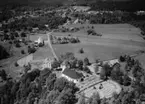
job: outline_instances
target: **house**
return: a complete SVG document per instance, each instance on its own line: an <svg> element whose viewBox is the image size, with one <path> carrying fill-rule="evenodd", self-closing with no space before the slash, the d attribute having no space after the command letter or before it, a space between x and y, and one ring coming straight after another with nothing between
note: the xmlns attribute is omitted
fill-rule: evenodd
<svg viewBox="0 0 145 104"><path fill-rule="evenodd" d="M102 67L97 65L95 62L94 64L93 64L90 66L88 66L89 70L94 74L100 74L100 73L102 69Z"/></svg>
<svg viewBox="0 0 145 104"><path fill-rule="evenodd" d="M112 67L114 64L119 63L119 59L114 59L107 61L103 61L103 64L107 64L107 63Z"/></svg>
<svg viewBox="0 0 145 104"><path fill-rule="evenodd" d="M78 83L79 81L83 76L81 73L79 73L72 69L67 68L63 71L61 76L65 78L69 81L71 81L75 83Z"/></svg>
<svg viewBox="0 0 145 104"><path fill-rule="evenodd" d="M38 40L35 41L36 45L37 44L43 43L43 39L40 37L39 36Z"/></svg>
<svg viewBox="0 0 145 104"><path fill-rule="evenodd" d="M47 58L44 60L44 64L42 65L42 69L46 68L50 68L51 70L52 66L52 63L55 61L53 59Z"/></svg>

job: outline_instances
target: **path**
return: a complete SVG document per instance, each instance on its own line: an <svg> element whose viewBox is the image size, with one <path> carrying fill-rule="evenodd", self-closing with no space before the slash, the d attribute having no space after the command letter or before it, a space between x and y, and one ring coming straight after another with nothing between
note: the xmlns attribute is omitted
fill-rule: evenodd
<svg viewBox="0 0 145 104"><path fill-rule="evenodd" d="M53 31L49 33L47 33L48 39L47 41L49 46L50 47L54 57L58 60L58 59L57 55L56 55L51 43L50 36L50 34L54 33L53 32Z"/></svg>

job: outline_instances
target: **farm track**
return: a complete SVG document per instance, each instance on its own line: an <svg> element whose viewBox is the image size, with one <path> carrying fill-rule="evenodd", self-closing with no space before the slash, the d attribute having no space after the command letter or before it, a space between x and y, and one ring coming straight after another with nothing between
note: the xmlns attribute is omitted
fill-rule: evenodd
<svg viewBox="0 0 145 104"><path fill-rule="evenodd" d="M50 34L54 33L52 32L51 32L47 34L48 38L48 41L47 39L48 44L51 49L53 55L58 61L58 58L52 46L50 38Z"/></svg>

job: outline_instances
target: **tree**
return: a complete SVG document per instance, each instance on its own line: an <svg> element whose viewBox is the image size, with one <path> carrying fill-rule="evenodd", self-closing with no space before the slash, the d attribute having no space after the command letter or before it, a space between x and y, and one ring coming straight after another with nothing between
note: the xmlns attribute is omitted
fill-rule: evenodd
<svg viewBox="0 0 145 104"><path fill-rule="evenodd" d="M21 47L20 43L17 42L15 45L17 48Z"/></svg>
<svg viewBox="0 0 145 104"><path fill-rule="evenodd" d="M123 82L124 87L125 86L129 86L131 83L131 79L126 75L124 75Z"/></svg>
<svg viewBox="0 0 145 104"><path fill-rule="evenodd" d="M99 66L97 65L94 66L95 74L98 74L99 68Z"/></svg>
<svg viewBox="0 0 145 104"><path fill-rule="evenodd" d="M7 75L5 71L6 70L1 69L3 70L0 70L0 77L4 80L8 79L7 78Z"/></svg>
<svg viewBox="0 0 145 104"><path fill-rule="evenodd" d="M51 66L53 67L51 68L58 68L60 66L60 62L56 60L54 60Z"/></svg>
<svg viewBox="0 0 145 104"><path fill-rule="evenodd" d="M78 60L77 63L78 68L81 70L83 69L83 61L82 60Z"/></svg>
<svg viewBox="0 0 145 104"><path fill-rule="evenodd" d="M21 50L21 54L25 54L25 51L23 50Z"/></svg>
<svg viewBox="0 0 145 104"><path fill-rule="evenodd" d="M15 66L18 67L20 65L16 62L15 61Z"/></svg>
<svg viewBox="0 0 145 104"><path fill-rule="evenodd" d="M84 51L82 47L79 51L80 54L83 54L84 52Z"/></svg>
<svg viewBox="0 0 145 104"><path fill-rule="evenodd" d="M100 74L100 79L105 80L106 80L106 72L102 67Z"/></svg>
<svg viewBox="0 0 145 104"><path fill-rule="evenodd" d="M55 81L56 81L56 74L53 73L52 72L46 80L47 91L48 90L50 91L53 90Z"/></svg>
<svg viewBox="0 0 145 104"><path fill-rule="evenodd" d="M83 71L87 72L87 73L91 74L91 71L90 70L86 65L83 69Z"/></svg>
<svg viewBox="0 0 145 104"><path fill-rule="evenodd" d="M90 65L89 59L86 57L84 60L84 65L86 66Z"/></svg>
<svg viewBox="0 0 145 104"><path fill-rule="evenodd" d="M124 62L125 61L125 57L121 56L120 56L119 60L122 62Z"/></svg>
<svg viewBox="0 0 145 104"><path fill-rule="evenodd" d="M75 96L72 92L72 89L69 89L62 91L58 97L57 99L58 103L56 104L74 104L78 101L77 100Z"/></svg>
<svg viewBox="0 0 145 104"><path fill-rule="evenodd" d="M100 104L109 104L106 100L108 99L104 98L102 99Z"/></svg>
<svg viewBox="0 0 145 104"><path fill-rule="evenodd" d="M110 76L112 69L109 64L104 64L106 65L102 65L104 66L102 67L105 71L106 77Z"/></svg>
<svg viewBox="0 0 145 104"><path fill-rule="evenodd" d="M54 90L50 91L50 92L47 96L45 100L46 103L47 101L47 104L54 104L55 101L58 96L59 96L60 92L57 90Z"/></svg>
<svg viewBox="0 0 145 104"><path fill-rule="evenodd" d="M78 104L86 104L85 97L84 93L83 93L80 98Z"/></svg>
<svg viewBox="0 0 145 104"><path fill-rule="evenodd" d="M52 72L51 71L49 68L44 68L40 73L40 78L41 84L42 86L46 84L46 80Z"/></svg>
<svg viewBox="0 0 145 104"><path fill-rule="evenodd" d="M54 84L54 88L56 91L56 89L60 92L63 90L68 82L65 78L60 78L56 80Z"/></svg>
<svg viewBox="0 0 145 104"><path fill-rule="evenodd" d="M113 98L116 99L118 98L118 94L115 92L113 92Z"/></svg>
<svg viewBox="0 0 145 104"><path fill-rule="evenodd" d="M22 32L21 35L21 37L26 37L27 36L26 33Z"/></svg>
<svg viewBox="0 0 145 104"><path fill-rule="evenodd" d="M91 104L99 104L101 100L100 99L99 93L93 93L93 95L89 98L88 103Z"/></svg>

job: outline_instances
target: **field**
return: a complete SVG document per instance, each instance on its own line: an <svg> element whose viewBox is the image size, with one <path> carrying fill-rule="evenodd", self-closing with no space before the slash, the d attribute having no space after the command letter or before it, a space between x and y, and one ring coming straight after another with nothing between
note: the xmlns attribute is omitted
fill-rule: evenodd
<svg viewBox="0 0 145 104"><path fill-rule="evenodd" d="M84 59L85 57L89 57L87 58L91 61L89 62L94 62L96 59L107 60L111 59L116 58L123 54L131 54L135 52L136 50L137 52L137 50L130 48L127 49L126 47L126 49L122 47L115 47L102 45L88 44L69 44L67 45L53 45L53 47L57 56L59 56L64 53L69 52L73 52L75 56L79 59ZM84 53L82 54L80 54L79 51L82 47L84 51Z"/></svg>
<svg viewBox="0 0 145 104"><path fill-rule="evenodd" d="M145 42L143 38L141 37L140 33L140 29L128 24L115 24L109 25L105 24L91 25L84 24L86 25L76 24L74 25L68 25L68 27L82 27L84 26L85 28L80 30L80 31L74 33L62 33L58 32L52 34L55 36L68 36L68 34L70 34L77 37L81 40L81 43L79 44L74 44L60 45L62 44L57 45L53 45L53 47L55 51L57 56L59 56L64 53L67 52L73 52L77 58L83 59L86 57L88 57L91 62L94 62L95 59L107 60L111 59L116 58L123 54L132 54L140 50L144 50L144 46ZM102 37L92 36L87 36L87 30L88 26L94 26L95 31L102 34ZM81 54L78 52L80 48L83 48L84 50L84 54Z"/></svg>

